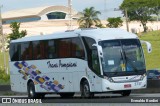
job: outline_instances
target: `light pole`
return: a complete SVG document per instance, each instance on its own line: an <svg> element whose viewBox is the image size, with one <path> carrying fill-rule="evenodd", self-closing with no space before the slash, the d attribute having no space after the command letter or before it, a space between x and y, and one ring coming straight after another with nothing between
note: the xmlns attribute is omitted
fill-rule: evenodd
<svg viewBox="0 0 160 106"><path fill-rule="evenodd" d="M0 30L1 40L3 53L4 65L4 69L6 72L7 74L6 65L6 61L5 48L5 41L3 33L3 29L2 22L1 9L3 6L1 4L0 9Z"/></svg>
<svg viewBox="0 0 160 106"><path fill-rule="evenodd" d="M128 19L128 15L127 8L123 11L125 11L125 14L126 26L127 31L129 32L129 28ZM121 9L114 8L114 11L120 11Z"/></svg>
<svg viewBox="0 0 160 106"><path fill-rule="evenodd" d="M68 13L69 17L69 30L72 30L72 0L68 0L68 9L69 15Z"/></svg>
<svg viewBox="0 0 160 106"><path fill-rule="evenodd" d="M128 16L127 7L125 10L126 23L126 27L128 32L129 32L129 27L128 20Z"/></svg>

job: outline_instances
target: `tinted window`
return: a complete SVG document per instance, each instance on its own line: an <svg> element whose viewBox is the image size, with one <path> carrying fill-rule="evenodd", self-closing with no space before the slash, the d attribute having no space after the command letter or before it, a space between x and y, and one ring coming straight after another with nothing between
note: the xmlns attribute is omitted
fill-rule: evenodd
<svg viewBox="0 0 160 106"><path fill-rule="evenodd" d="M46 53L47 47L46 49L47 45L47 42L45 41L40 41L40 53L41 59L46 59L47 57L47 51Z"/></svg>
<svg viewBox="0 0 160 106"><path fill-rule="evenodd" d="M72 45L71 39L60 39L59 42L59 49L58 47L59 51L59 58L66 58L64 57L68 58L71 57L71 43Z"/></svg>
<svg viewBox="0 0 160 106"><path fill-rule="evenodd" d="M10 55L11 61L19 61L20 59L20 53L21 47L20 49L20 44L10 44Z"/></svg>
<svg viewBox="0 0 160 106"><path fill-rule="evenodd" d="M79 38L72 38L72 57L79 58L80 58L84 59L85 55L84 51L83 46Z"/></svg>
<svg viewBox="0 0 160 106"><path fill-rule="evenodd" d="M41 59L40 46L40 41L33 41L33 59L37 60L35 59Z"/></svg>
<svg viewBox="0 0 160 106"><path fill-rule="evenodd" d="M83 46L79 38L66 38L68 39L63 39L45 40L39 41L25 42L18 44L11 44L10 51L11 60L13 61L32 60L47 59L64 58L79 58L84 59L85 55L84 51Z"/></svg>
<svg viewBox="0 0 160 106"><path fill-rule="evenodd" d="M94 39L86 37L83 37L83 39L86 49L87 53L88 63L89 66L95 73L99 75L100 73L99 64L99 60L98 55L96 50L91 51L93 50L91 49L93 44L95 44L96 43Z"/></svg>
<svg viewBox="0 0 160 106"><path fill-rule="evenodd" d="M96 43L94 39L86 37L81 38L83 39L86 49L87 52L88 64L91 69L92 65L92 58L91 54L92 50L91 49L92 45Z"/></svg>
<svg viewBox="0 0 160 106"><path fill-rule="evenodd" d="M31 60L32 58L32 42L25 42L21 43L21 60Z"/></svg>
<svg viewBox="0 0 160 106"><path fill-rule="evenodd" d="M56 41L58 40L49 40L48 39L46 48L47 52L47 57L50 59L59 57L58 56L58 55L57 51L58 47L56 48L58 42Z"/></svg>
<svg viewBox="0 0 160 106"><path fill-rule="evenodd" d="M47 14L48 19L65 19L66 13L60 12L52 12Z"/></svg>

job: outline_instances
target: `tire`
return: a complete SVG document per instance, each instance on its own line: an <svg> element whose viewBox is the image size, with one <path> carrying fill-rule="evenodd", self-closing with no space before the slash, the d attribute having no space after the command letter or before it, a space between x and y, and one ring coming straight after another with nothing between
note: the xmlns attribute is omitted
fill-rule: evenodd
<svg viewBox="0 0 160 106"><path fill-rule="evenodd" d="M74 95L74 93L60 93L59 95L63 98L72 98Z"/></svg>
<svg viewBox="0 0 160 106"><path fill-rule="evenodd" d="M37 93L35 91L35 87L33 82L29 82L27 89L28 89L28 97L31 98L37 98Z"/></svg>
<svg viewBox="0 0 160 106"><path fill-rule="evenodd" d="M90 90L89 84L87 80L86 80L82 83L81 88L81 97L84 98L90 98L94 97L94 93L91 93Z"/></svg>
<svg viewBox="0 0 160 106"><path fill-rule="evenodd" d="M123 96L129 96L131 92L131 90L124 90L126 91L122 91L121 94Z"/></svg>

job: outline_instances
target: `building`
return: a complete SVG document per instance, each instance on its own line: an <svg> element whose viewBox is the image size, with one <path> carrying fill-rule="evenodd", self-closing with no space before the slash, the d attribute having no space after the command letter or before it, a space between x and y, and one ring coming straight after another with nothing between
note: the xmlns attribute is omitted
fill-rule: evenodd
<svg viewBox="0 0 160 106"><path fill-rule="evenodd" d="M31 22L43 20L43 21L50 20L69 20L70 18L70 16L69 11L70 11L69 7L63 6L47 6L43 7L31 8L19 10L15 10L3 13L2 16L3 24L10 24L12 22L16 22L14 21L22 23L25 22ZM72 19L77 19L79 16L78 12L72 9L71 11L72 15Z"/></svg>

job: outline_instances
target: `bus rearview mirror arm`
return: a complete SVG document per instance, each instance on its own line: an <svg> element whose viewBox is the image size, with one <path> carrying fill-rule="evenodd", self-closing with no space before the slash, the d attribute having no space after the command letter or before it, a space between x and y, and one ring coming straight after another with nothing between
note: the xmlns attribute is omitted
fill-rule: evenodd
<svg viewBox="0 0 160 106"><path fill-rule="evenodd" d="M151 53L152 52L152 48L151 43L150 43L146 41L141 40L141 44L146 44L148 53Z"/></svg>

